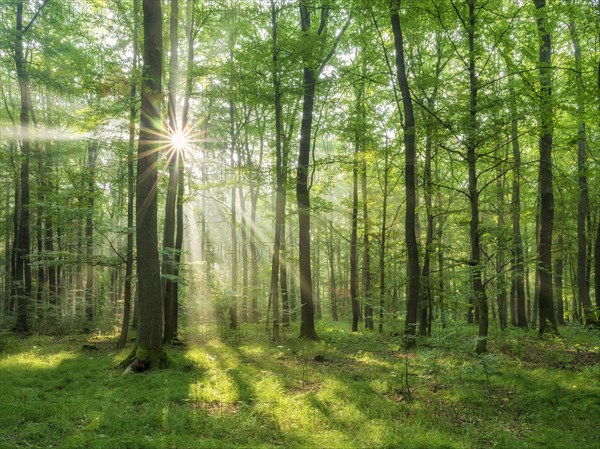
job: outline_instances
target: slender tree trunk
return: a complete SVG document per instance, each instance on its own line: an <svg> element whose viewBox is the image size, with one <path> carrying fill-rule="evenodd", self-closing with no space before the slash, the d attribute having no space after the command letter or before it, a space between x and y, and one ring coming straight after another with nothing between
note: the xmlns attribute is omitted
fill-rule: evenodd
<svg viewBox="0 0 600 449"><path fill-rule="evenodd" d="M3 314L8 314L12 313L11 294L12 277L11 276L11 246L10 242L11 224L11 199L10 188L6 187L5 194L5 212L4 257L4 281L3 304L3 309L2 307ZM9 145L11 157L14 151L14 146L11 142ZM15 203L15 209L17 206Z"/></svg>
<svg viewBox="0 0 600 449"><path fill-rule="evenodd" d="M297 299L296 276L296 256L288 254L288 267L287 271L289 275L288 302L289 300L290 322L297 322ZM288 223L288 228L290 231L288 248L296 248L296 243L294 237L294 228L291 221L291 215L290 218L290 223Z"/></svg>
<svg viewBox="0 0 600 449"><path fill-rule="evenodd" d="M176 210L179 169L179 154L182 149L169 144L167 154L169 177L167 196L165 204L165 218L163 238L163 251L162 272L164 319L163 341L168 343L173 339L175 332L173 328L173 317L176 313L175 304L176 285L175 274L175 250ZM170 26L169 30L170 42L169 76L168 87L168 111L169 131L172 135L181 131L177 121L177 108L176 93L178 78L178 35L179 5L178 0L170 0Z"/></svg>
<svg viewBox="0 0 600 449"><path fill-rule="evenodd" d="M296 187L299 227L299 257L301 318L300 338L316 339L317 335L315 330L314 321L313 289L312 287L310 229L311 224L310 215L310 198L308 181L314 101L316 90L316 73L313 61L305 59L303 71L303 107L297 170ZM310 38L309 34L311 26L309 7L307 0L300 0L301 27L305 40ZM306 41L307 45L311 45L310 41Z"/></svg>
<svg viewBox="0 0 600 449"><path fill-rule="evenodd" d="M358 201L358 155L359 151L358 132L355 141L355 149L354 153L352 177L353 181L352 200L351 230L350 245L350 293L352 309L352 332L358 332L358 324L360 317L358 297L358 253L357 245Z"/></svg>
<svg viewBox="0 0 600 449"><path fill-rule="evenodd" d="M540 155L539 178L540 202L540 224L537 271L540 279L539 310L539 332L543 333L549 330L555 333L558 332L554 310L552 282L552 239L554 215L554 204L552 164L553 126L551 55L551 38L546 17L546 0L533 0L537 10L537 26L540 38L539 56L540 108Z"/></svg>
<svg viewBox="0 0 600 449"><path fill-rule="evenodd" d="M496 268L496 297L497 301L499 322L501 330L507 329L508 324L508 314L505 271L504 267L505 263L505 255L506 245L504 217L504 204L505 200L504 196L505 184L504 165L499 165L497 169L497 179L496 183L497 193L497 224L498 230L497 245ZM501 156L498 151L496 155L499 159ZM505 160L508 158L505 155Z"/></svg>
<svg viewBox="0 0 600 449"><path fill-rule="evenodd" d="M241 221L240 226L241 247L242 267L242 283L241 312L241 322L248 322L248 263L247 232L246 209L245 197L241 186L238 186L238 192L239 196ZM241 174L241 156L238 152L238 163L239 171Z"/></svg>
<svg viewBox="0 0 600 449"><path fill-rule="evenodd" d="M408 255L407 312L404 331L405 345L408 348L416 345L415 337L419 295L420 278L417 241L415 224L416 210L415 161L416 156L415 133L415 121L412 100L409 88L406 66L404 44L399 12L400 0L394 0L392 4L392 11L391 20L394 37L396 56L396 70L402 97L402 103L404 115L404 122L403 126L405 151L405 180L406 202L405 225L405 236L407 244Z"/></svg>
<svg viewBox="0 0 600 449"><path fill-rule="evenodd" d="M230 205L231 209L231 219L230 223L231 231L231 244L232 248L229 254L231 257L231 282L230 305L229 311L230 325L230 329L236 329L238 324L237 313L238 268L237 247L238 247L237 238L237 218L236 195L236 187L232 186L230 190L231 201ZM232 168L235 167L236 136L235 123L235 106L232 100L229 101L230 139L230 164Z"/></svg>
<svg viewBox="0 0 600 449"><path fill-rule="evenodd" d="M433 304L432 281L430 272L431 256L433 249L434 227L434 218L432 208L432 194L433 188L431 164L432 160L432 123L429 117L426 120L425 162L424 171L426 218L427 225L426 232L425 250L423 263L420 302L420 324L419 328L421 336L431 335L431 321L433 314L432 306ZM431 111L435 105L435 99L437 95L437 81L439 74L440 56L442 55L438 52L436 71L436 83L432 97L428 100L428 107Z"/></svg>
<svg viewBox="0 0 600 449"><path fill-rule="evenodd" d="M371 294L371 284L370 239L370 227L368 211L367 171L367 164L365 160L362 165L361 174L363 213L363 277L362 281L363 293L365 304L365 329L374 329L373 316L373 308Z"/></svg>
<svg viewBox="0 0 600 449"><path fill-rule="evenodd" d="M594 268L595 276L595 298L596 308L600 311L600 218L598 221L598 226L596 231L595 250Z"/></svg>
<svg viewBox="0 0 600 449"><path fill-rule="evenodd" d="M577 115L579 120L577 145L578 149L578 159L577 163L578 175L579 195L577 219L577 286L578 298L583 307L584 316L586 325L599 325L592 308L588 278L587 229L586 222L589 208L587 174L588 167L587 156L587 142L585 116L586 112L584 98L585 92L582 74L582 59L580 41L574 20L570 19L569 25L575 61L575 70L577 85Z"/></svg>
<svg viewBox="0 0 600 449"><path fill-rule="evenodd" d="M386 136L385 146L384 167L383 190L382 218L380 232L379 268L380 272L379 299L379 315L378 332L383 333L386 285L385 266L387 227L387 205L389 193L388 185L389 181L389 144Z"/></svg>
<svg viewBox="0 0 600 449"><path fill-rule="evenodd" d="M330 307L332 320L338 321L337 294L336 280L335 276L334 257L333 225L333 224L330 220L329 227L329 235L327 239L328 256L329 270L329 279L330 301Z"/></svg>
<svg viewBox="0 0 600 449"><path fill-rule="evenodd" d="M94 253L93 228L94 228L93 219L95 204L95 181L96 162L98 151L98 147L96 142L88 142L88 181L87 190L85 238L86 240L86 274L85 297L85 322L84 331L89 333L94 317L93 297L94 283L94 268L93 257Z"/></svg>
<svg viewBox="0 0 600 449"><path fill-rule="evenodd" d="M469 176L469 196L471 217L470 224L470 232L473 297L478 309L478 320L479 326L477 342L475 349L477 353L487 352L488 318L488 304L482 280L482 274L483 268L480 255L481 251L479 221L479 197L477 169L476 165L478 157L476 145L478 124L477 119L478 85L475 64L475 0L467 1L469 11L468 20L469 62L469 80L470 92L469 115L469 130L467 140L467 156Z"/></svg>
<svg viewBox="0 0 600 449"><path fill-rule="evenodd" d="M126 261L124 291L124 306L123 317L120 336L117 344L117 348L121 348L125 347L127 340L131 313L132 293L133 262L134 236L133 230L134 224L134 208L135 182L134 178L135 138L135 133L137 86L136 74L138 67L138 46L137 41L139 32L138 31L139 9L140 5L139 0L134 0L134 14L132 43L133 47L133 63L132 72L130 75L130 91L129 100L130 104L129 125L129 137L127 169L127 228Z"/></svg>
<svg viewBox="0 0 600 449"><path fill-rule="evenodd" d="M53 218L50 212L45 218L45 227L44 231L45 235L46 259L48 262L49 303L53 309L51 312L54 316L57 324L60 318L60 303L57 290L57 278L56 259L54 253L54 233ZM50 195L53 189L52 177L53 173L51 148L49 144L46 148L46 162L45 166L47 180L44 185Z"/></svg>
<svg viewBox="0 0 600 449"><path fill-rule="evenodd" d="M316 299L315 302L315 318L318 320L322 319L322 311L321 288L321 261L320 244L319 239L320 233L315 233L317 237L316 239L314 263L315 281L315 288L314 290Z"/></svg>
<svg viewBox="0 0 600 449"><path fill-rule="evenodd" d="M562 234L559 234L556 243L558 251L555 263L554 280L554 289L556 297L557 309L557 320L558 324L565 325L564 314L563 285L563 239Z"/></svg>
<svg viewBox="0 0 600 449"><path fill-rule="evenodd" d="M513 167L511 206L511 212L514 253L513 264L513 278L515 294L515 309L516 315L513 315L514 322L518 327L527 328L527 318L525 300L525 273L523 251L523 245L521 233L520 192L521 154L518 131L518 123L516 107L517 101L511 77L509 80L509 95L511 99L511 139L512 145Z"/></svg>

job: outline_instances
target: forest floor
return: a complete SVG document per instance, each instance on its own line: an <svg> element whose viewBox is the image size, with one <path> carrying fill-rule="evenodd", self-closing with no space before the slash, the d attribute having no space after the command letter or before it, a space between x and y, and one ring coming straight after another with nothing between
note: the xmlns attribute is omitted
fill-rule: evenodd
<svg viewBox="0 0 600 449"><path fill-rule="evenodd" d="M444 330L444 336L421 341L417 350L406 354L400 350L398 338L366 332L355 334L342 329L342 324L320 324L320 342L304 342L289 335L276 345L253 331L218 336L213 332L192 332L187 335L186 346L171 348L172 368L128 375L114 367L131 349L115 350L115 337L89 336L20 338L3 334L0 349L0 448L104 448L108 449L161 448L422 448L543 448L547 449L600 448L600 335L577 327L561 327L561 338L541 339L532 331L512 330L490 336L490 353L479 357L472 353L475 329L465 326Z"/></svg>

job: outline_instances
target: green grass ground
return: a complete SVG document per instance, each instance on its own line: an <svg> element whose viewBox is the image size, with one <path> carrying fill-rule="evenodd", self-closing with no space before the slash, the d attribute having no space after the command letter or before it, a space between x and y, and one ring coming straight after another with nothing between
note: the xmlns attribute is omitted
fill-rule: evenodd
<svg viewBox="0 0 600 449"><path fill-rule="evenodd" d="M320 326L321 341L314 343L288 338L276 345L255 337L206 339L190 333L187 346L169 349L175 365L165 370L126 375L114 367L128 352L114 350L114 339L82 337L61 338L4 336L0 356L0 448L8 448L252 448L508 448L600 448L600 336L578 328L564 328L560 339L540 340L534 332L513 331L491 337L490 354L478 358L472 352L474 329L465 327L448 330L445 337L425 340L414 353L400 352L398 338L366 333L353 334L331 324ZM92 341L99 350L84 350L82 344Z"/></svg>

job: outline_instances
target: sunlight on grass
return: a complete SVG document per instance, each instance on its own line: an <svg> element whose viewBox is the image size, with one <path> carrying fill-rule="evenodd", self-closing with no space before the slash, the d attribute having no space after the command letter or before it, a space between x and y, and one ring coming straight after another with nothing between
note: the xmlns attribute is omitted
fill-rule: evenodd
<svg viewBox="0 0 600 449"><path fill-rule="evenodd" d="M113 364L129 350L117 351L106 341L96 351L84 351L80 340L11 339L0 357L3 412L0 416L0 442L10 447L28 446L32 447L97 448L135 447L164 449L173 448L335 448L478 449L491 446L498 449L583 447L596 438L593 418L600 415L600 364L589 363L589 356L573 349L573 340L586 347L593 346L593 340L586 337L544 342L521 333L509 333L503 340L503 347L484 357L472 356L470 341L461 349L421 348L407 357L399 351L397 342L372 335L357 336L350 333L332 331L319 342L287 341L277 346L266 342L237 344L216 340L181 348L170 348L174 367L126 377ZM454 348L467 341L464 331L448 338ZM405 387L404 369L408 360L410 394Z"/></svg>
<svg viewBox="0 0 600 449"><path fill-rule="evenodd" d="M34 370L53 369L65 361L75 359L75 354L70 351L63 351L52 354L41 354L40 349L34 346L33 350L10 355L0 360L0 370L8 370L16 368L28 368Z"/></svg>

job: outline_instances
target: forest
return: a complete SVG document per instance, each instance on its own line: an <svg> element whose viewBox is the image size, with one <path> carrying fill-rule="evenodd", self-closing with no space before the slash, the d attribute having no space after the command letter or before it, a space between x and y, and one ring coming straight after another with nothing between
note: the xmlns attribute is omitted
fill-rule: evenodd
<svg viewBox="0 0 600 449"><path fill-rule="evenodd" d="M0 4L0 388L0 448L463 448L600 448L600 0L2 0Z"/></svg>

